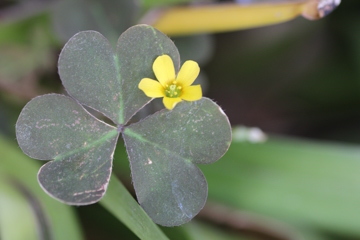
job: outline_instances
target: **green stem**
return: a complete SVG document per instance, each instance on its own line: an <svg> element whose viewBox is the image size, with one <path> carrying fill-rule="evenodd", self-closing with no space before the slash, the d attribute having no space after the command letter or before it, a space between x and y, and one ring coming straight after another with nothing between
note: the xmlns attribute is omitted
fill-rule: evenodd
<svg viewBox="0 0 360 240"><path fill-rule="evenodd" d="M111 178L106 194L100 202L101 205L111 213L119 220L123 223L136 235L141 239L148 240L157 240L168 239L164 233L160 229L150 218L135 200L119 180L113 175Z"/></svg>

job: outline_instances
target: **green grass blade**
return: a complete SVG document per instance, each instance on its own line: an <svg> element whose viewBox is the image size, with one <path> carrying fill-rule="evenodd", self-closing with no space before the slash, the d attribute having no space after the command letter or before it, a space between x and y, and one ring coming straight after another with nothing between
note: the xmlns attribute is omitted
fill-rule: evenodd
<svg viewBox="0 0 360 240"><path fill-rule="evenodd" d="M271 137L269 141L263 144L249 144L233 142L227 154L214 166L203 166L202 169L209 182L209 198L228 204L232 206L270 216L287 222L343 234L351 234L360 237L360 177L359 173L360 165L360 148L356 146L350 146L338 144L323 143Z"/></svg>

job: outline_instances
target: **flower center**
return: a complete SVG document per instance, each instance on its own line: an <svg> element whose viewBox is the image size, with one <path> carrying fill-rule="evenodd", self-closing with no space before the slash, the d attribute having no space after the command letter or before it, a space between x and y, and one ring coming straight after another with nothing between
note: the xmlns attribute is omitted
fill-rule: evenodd
<svg viewBox="0 0 360 240"><path fill-rule="evenodd" d="M173 81L170 85L166 84L165 89L165 96L171 98L175 98L180 97L182 87L177 84L177 81Z"/></svg>

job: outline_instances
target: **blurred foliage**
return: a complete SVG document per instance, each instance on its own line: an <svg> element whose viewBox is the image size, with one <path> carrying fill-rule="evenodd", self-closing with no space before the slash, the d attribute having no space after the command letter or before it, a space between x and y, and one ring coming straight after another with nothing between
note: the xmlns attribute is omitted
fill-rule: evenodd
<svg viewBox="0 0 360 240"><path fill-rule="evenodd" d="M47 15L41 14L25 19L8 23L0 23L0 87L10 94L16 95L21 99L28 99L36 96L42 92L38 84L37 74L49 71L53 71L53 67L55 62L53 38L49 31L49 19Z"/></svg>
<svg viewBox="0 0 360 240"><path fill-rule="evenodd" d="M343 1L339 8L326 18L312 23L300 18L290 22L270 27L217 35L216 37L217 47L212 60L205 68L211 84L208 95L217 100L225 110L233 124L240 124L260 127L264 130L272 132L325 139L331 139L345 141L358 141L359 123L360 118L359 111L360 96L359 91L359 61L358 49L360 45L358 38L358 29L355 24L358 20L359 4L353 1Z"/></svg>
<svg viewBox="0 0 360 240"><path fill-rule="evenodd" d="M56 201L49 197L40 187L36 179L37 172L40 165L38 163L27 157L22 153L14 142L10 142L0 135L0 151L2 156L0 163L0 238L5 240L8 239L20 240L27 239L73 239L75 240L82 239L82 233L72 208Z"/></svg>
<svg viewBox="0 0 360 240"><path fill-rule="evenodd" d="M216 164L219 170L210 166L202 167L210 185L209 197L213 200L224 203L231 206L283 220L285 222L294 226L308 227L340 234L354 236L360 236L360 209L355 206L360 200L360 181L358 171L360 164L358 158L360 150L357 146L313 142L271 137L268 142L256 145L233 142L232 146L224 158ZM222 186L226 186L225 192Z"/></svg>
<svg viewBox="0 0 360 240"><path fill-rule="evenodd" d="M59 1L52 9L52 13L54 28L57 34L62 41L65 42L75 34L82 30L93 30L101 32L113 45L117 41L119 34L123 32L136 21L135 19L138 9L136 1L123 1L103 0L100 2L96 0L65 0L63 1Z"/></svg>
<svg viewBox="0 0 360 240"><path fill-rule="evenodd" d="M180 227L163 229L164 233L171 239L303 239L307 240L360 239L359 205L360 199L360 181L358 177L360 132L360 29L360 1L343 1L339 8L326 18L313 23L301 18L279 25L209 36L192 36L174 40L185 60L200 58L203 66L202 71L207 76L208 96L222 106L234 126L239 124L259 127L266 132L325 140L335 140L342 143L317 142L276 137L270 134L269 142L256 144L240 142L234 142L228 153L219 162L202 168L209 184L209 203L196 220ZM0 165L0 239L6 239L5 234L27 234L27 239L36 238L37 231L31 227L37 224L26 195L18 185L23 186L40 202L44 213L61 239L81 239L80 231L84 231L86 239L138 239L121 222L98 205L72 209L49 198L40 188L36 180L38 164L25 156L15 144L13 127L20 110L29 99L45 92L50 92L60 88L55 62L59 51L67 37L60 37L60 31L54 29L54 4L50 7L40 0L33 1L46 7L36 10L26 7L26 1L7 1L0 10L0 132L7 134L0 139ZM129 162L120 142L115 155L115 172L131 192ZM164 1L141 0L133 12L132 20L124 24L135 24L142 16L145 8L162 5ZM71 10L57 16L73 31L86 30L69 23ZM22 209L15 225L7 214L17 214L16 209ZM123 28L111 26L114 36L118 36ZM91 4L86 4L87 12L77 16L92 15ZM75 220L73 209L77 212L81 225ZM218 205L226 208L219 208L215 215L211 215ZM73 232L74 237L60 235ZM106 34L106 29L98 28L100 32ZM95 29L94 24L85 27ZM104 15L108 12L94 11Z"/></svg>

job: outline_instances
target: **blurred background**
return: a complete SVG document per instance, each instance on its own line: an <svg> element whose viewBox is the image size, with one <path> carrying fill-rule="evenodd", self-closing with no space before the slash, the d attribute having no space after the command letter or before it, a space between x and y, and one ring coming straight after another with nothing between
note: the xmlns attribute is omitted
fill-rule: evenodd
<svg viewBox="0 0 360 240"><path fill-rule="evenodd" d="M172 239L260 239L351 240L360 239L360 12L360 2L355 0L343 0L339 7L331 14L320 20L310 21L302 17L280 24L230 32L199 34L172 37L180 52L182 62L191 59L197 61L201 67L201 75L197 81L201 83L206 96L216 101L226 112L234 129L233 142L227 154L217 163L201 167L209 183L209 200L203 211L193 221L180 227L162 229ZM220 4L210 0L137 0L107 0L103 1L87 0L2 0L0 4L0 239L38 239L27 237L50 231L53 238L37 238L42 239L138 239L135 235L118 220L98 204L84 207L68 207L50 198L41 190L36 181L36 174L41 163L25 156L17 146L14 126L22 107L33 97L46 93L65 93L57 72L57 59L62 47L71 36L82 30L98 30L114 44L121 33L129 27L140 22L150 23L148 14L179 5L193 7L202 4ZM129 165L123 145L120 141L115 154L114 171L132 193ZM266 0L250 1L241 3L265 3L271 6L272 2Z"/></svg>

